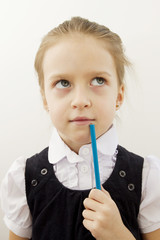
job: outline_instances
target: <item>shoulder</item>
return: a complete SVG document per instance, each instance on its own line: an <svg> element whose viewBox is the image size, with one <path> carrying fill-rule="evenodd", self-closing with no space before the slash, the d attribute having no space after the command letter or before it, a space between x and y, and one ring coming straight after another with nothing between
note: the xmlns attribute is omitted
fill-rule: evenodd
<svg viewBox="0 0 160 240"><path fill-rule="evenodd" d="M142 173L143 166L144 160L144 158L134 153L119 145L118 146L117 151L118 149L118 154L117 156L120 160L121 158L121 164L126 164L124 165L128 166L126 167L132 171L130 172L134 174L136 170L136 175L139 175L139 177Z"/></svg>
<svg viewBox="0 0 160 240"><path fill-rule="evenodd" d="M120 153L120 155L124 155L129 157L130 158L137 158L142 160L144 158L139 155L135 153L133 153L133 152L128 150L120 145L118 145L118 146L117 150L118 148L118 153Z"/></svg>
<svg viewBox="0 0 160 240"><path fill-rule="evenodd" d="M46 167L50 164L48 160L48 147L44 149L41 152L37 153L31 157L26 160L25 173L25 178L29 178L37 174L40 170L41 169L42 169Z"/></svg>
<svg viewBox="0 0 160 240"><path fill-rule="evenodd" d="M32 165L32 167L35 163L35 165L39 164L44 161L47 160L48 160L48 147L46 147L46 148L41 151L42 152L37 153L29 158L27 159L27 163L25 164Z"/></svg>
<svg viewBox="0 0 160 240"><path fill-rule="evenodd" d="M159 198L160 196L160 191L156 188L158 187L159 189L158 181L160 184L160 159L155 156L151 155L144 158L143 176L143 188L145 193L150 192L152 192L151 193L155 191L156 192L154 193L159 192Z"/></svg>
<svg viewBox="0 0 160 240"><path fill-rule="evenodd" d="M143 186L144 190L147 188L151 187L150 184L154 184L155 183L159 180L160 183L160 159L155 156L151 155L150 155L144 158L143 175Z"/></svg>
<svg viewBox="0 0 160 240"><path fill-rule="evenodd" d="M159 172L160 168L160 158L157 157L153 155L149 155L144 158L145 160L145 166L150 169L154 170L158 170Z"/></svg>
<svg viewBox="0 0 160 240"><path fill-rule="evenodd" d="M48 180L53 174L53 166L48 160L48 147L36 154L26 160L25 175L25 185L27 200L34 198L35 194L35 192L39 191L39 190ZM36 189L35 187L36 185Z"/></svg>
<svg viewBox="0 0 160 240"><path fill-rule="evenodd" d="M1 191L6 191L12 188L13 188L13 183L14 183L20 187L21 191L23 191L24 190L22 184L22 183L24 180L24 174L26 162L26 157L22 156L18 158L12 163L12 164L6 174L3 180L2 181L1 187Z"/></svg>

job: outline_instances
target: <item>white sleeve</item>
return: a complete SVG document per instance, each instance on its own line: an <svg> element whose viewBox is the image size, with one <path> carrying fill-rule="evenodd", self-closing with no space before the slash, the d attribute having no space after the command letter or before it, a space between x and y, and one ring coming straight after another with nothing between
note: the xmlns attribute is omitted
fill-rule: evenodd
<svg viewBox="0 0 160 240"><path fill-rule="evenodd" d="M142 188L142 196L139 213L138 220L141 232L146 233L154 231L160 228L160 159L157 158L153 156L149 156L145 158L144 163L143 173Z"/></svg>
<svg viewBox="0 0 160 240"><path fill-rule="evenodd" d="M25 189L25 177L24 175L26 160L24 157L20 157L13 163L2 182L0 194L1 194L1 206L4 213L4 219L5 223L9 229L10 230L17 235L21 237L27 238L31 238L32 232L32 220L26 198Z"/></svg>

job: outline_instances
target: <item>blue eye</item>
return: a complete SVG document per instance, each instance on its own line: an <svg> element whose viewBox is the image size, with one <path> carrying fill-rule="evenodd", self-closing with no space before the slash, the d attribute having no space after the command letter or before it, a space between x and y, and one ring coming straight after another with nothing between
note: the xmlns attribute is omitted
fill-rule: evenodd
<svg viewBox="0 0 160 240"><path fill-rule="evenodd" d="M104 85L105 81L106 80L100 77L97 77L92 80L92 85L95 86L100 86Z"/></svg>
<svg viewBox="0 0 160 240"><path fill-rule="evenodd" d="M61 80L56 83L56 87L60 89L65 88L71 87L70 86L70 85L69 81L65 80Z"/></svg>

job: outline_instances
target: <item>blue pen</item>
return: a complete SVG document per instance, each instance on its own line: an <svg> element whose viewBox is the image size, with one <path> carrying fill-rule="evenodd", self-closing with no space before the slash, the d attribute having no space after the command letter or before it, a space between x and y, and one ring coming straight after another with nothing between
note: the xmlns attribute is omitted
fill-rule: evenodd
<svg viewBox="0 0 160 240"><path fill-rule="evenodd" d="M101 190L100 177L99 171L98 156L97 152L96 137L95 130L95 126L94 124L90 124L90 132L91 136L92 148L93 157L94 167L95 176L96 188L100 190Z"/></svg>

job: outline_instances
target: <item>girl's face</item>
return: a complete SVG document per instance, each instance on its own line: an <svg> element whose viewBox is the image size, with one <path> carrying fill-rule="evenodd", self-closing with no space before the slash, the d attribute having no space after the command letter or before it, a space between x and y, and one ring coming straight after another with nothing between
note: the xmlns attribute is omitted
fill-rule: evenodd
<svg viewBox="0 0 160 240"><path fill-rule="evenodd" d="M121 104L123 100L124 90L123 86L119 86L115 66L114 61L110 53L106 49L102 40L98 40L93 37L75 34L71 36L67 36L59 41L57 44L49 48L46 52L43 61L44 84L45 96L46 100L45 104L48 109L52 121L62 139L73 151L78 152L79 148L83 145L91 142L90 136L89 125L91 123L95 124L96 134L97 138L107 131L112 124L115 114L117 103Z"/></svg>

